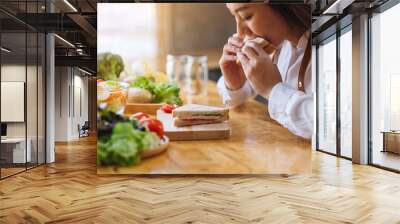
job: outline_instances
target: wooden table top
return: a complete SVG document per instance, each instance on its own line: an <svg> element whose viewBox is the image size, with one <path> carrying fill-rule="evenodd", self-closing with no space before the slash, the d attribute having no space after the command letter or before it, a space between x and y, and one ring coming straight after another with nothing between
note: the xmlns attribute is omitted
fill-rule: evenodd
<svg viewBox="0 0 400 224"><path fill-rule="evenodd" d="M241 106L230 111L231 138L222 140L180 141L169 142L168 150L154 157L142 160L139 165L127 167L97 167L97 174L291 174L311 172L311 142L303 139L292 134L287 130L269 117L267 111L267 106L251 99L250 101ZM217 92L215 83L210 82L207 97L195 97L192 99L186 99L186 103L190 102L211 105L221 105L222 102Z"/></svg>

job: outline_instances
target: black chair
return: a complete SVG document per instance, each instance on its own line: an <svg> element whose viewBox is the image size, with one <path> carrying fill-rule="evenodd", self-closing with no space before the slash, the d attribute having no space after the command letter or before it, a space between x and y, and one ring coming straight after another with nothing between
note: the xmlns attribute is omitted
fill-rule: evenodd
<svg viewBox="0 0 400 224"><path fill-rule="evenodd" d="M78 123L78 126L79 138L84 137L90 136L89 135L90 125L89 121L85 121L85 122L81 127Z"/></svg>

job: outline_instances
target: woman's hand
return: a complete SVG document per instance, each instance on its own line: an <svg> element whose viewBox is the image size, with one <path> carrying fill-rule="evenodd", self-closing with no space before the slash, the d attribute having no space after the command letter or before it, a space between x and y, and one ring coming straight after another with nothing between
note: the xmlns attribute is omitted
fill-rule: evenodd
<svg viewBox="0 0 400 224"><path fill-rule="evenodd" d="M276 65L273 64L271 59L269 55L262 49L260 45L251 40L247 41L241 52L237 52L237 56L243 68L245 76L250 83L254 90L260 95L268 98L272 89L277 83L282 82L282 78Z"/></svg>
<svg viewBox="0 0 400 224"><path fill-rule="evenodd" d="M225 44L223 49L223 53L219 61L220 68L224 77L225 84L229 89L234 90L240 89L244 84L246 80L246 77L243 70L241 66L236 63L237 59L237 53L241 51L241 47L243 46L243 39L239 38L237 34L235 34L229 38L227 43Z"/></svg>

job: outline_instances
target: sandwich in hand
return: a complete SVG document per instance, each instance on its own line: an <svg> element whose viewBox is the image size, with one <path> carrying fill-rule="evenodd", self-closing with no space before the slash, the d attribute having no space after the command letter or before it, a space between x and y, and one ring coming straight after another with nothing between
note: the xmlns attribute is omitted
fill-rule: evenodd
<svg viewBox="0 0 400 224"><path fill-rule="evenodd" d="M219 123L225 121L229 119L229 109L221 107L210 106L195 104L188 104L177 108L172 111L172 113L174 120L174 125L177 127L190 126L194 125L207 124Z"/></svg>
<svg viewBox="0 0 400 224"><path fill-rule="evenodd" d="M261 45L261 46L268 54L272 54L276 49L276 47L268 41L260 37L255 37L257 38L251 39L251 40L257 43L257 44ZM245 46L247 41L249 41L250 39L246 39L244 41L244 45L242 46ZM238 64L240 64L240 61L238 60L235 62ZM243 50L243 47L242 48Z"/></svg>

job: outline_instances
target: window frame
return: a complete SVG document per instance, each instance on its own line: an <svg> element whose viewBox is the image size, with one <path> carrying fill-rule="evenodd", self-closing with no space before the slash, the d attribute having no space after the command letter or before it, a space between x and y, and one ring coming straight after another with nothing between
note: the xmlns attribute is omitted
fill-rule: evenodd
<svg viewBox="0 0 400 224"><path fill-rule="evenodd" d="M373 91L372 84L372 54L373 54L372 47L372 40L373 42L372 33L372 20L374 16L373 14L379 14L383 13L388 10L397 5L400 4L400 0L388 0L383 4L373 9L367 11L368 17L367 24L368 22L368 29L367 33L368 45L367 61L368 67L367 69L368 85L367 89L368 93L368 103L367 107L368 107L367 115L368 119L368 135L367 137L368 141L367 164L371 166L379 168L385 170L397 173L400 173L400 170L377 164L373 162L373 141L372 118L372 95Z"/></svg>
<svg viewBox="0 0 400 224"><path fill-rule="evenodd" d="M20 33L25 35L24 39L25 45L25 74L24 97L24 125L25 133L23 137L25 140L25 165L22 170L13 173L5 176L2 172L2 168L0 165L0 180L2 180L38 167L47 163L47 109L47 42L48 44L47 33L37 29L20 20L7 11L2 9L0 4L0 11L6 14L16 21L21 23L23 27L23 30L13 31L5 31L0 29L0 45L2 45L2 33ZM37 142L36 149L36 159L35 163L28 162L27 154L28 140L28 128L27 103L28 63L28 34L32 34L36 36L36 59L34 63L36 67L35 71L36 79L36 123L36 136L31 138L36 138ZM44 113L43 117L39 117L39 87L39 80L38 82L39 71L38 67L40 66L39 60L40 52L44 54L41 56L43 61L41 74L44 89L42 95L44 97L42 100L43 105L41 105ZM43 162L39 162L39 118L44 125L43 130L43 142L42 149L43 155L41 155ZM38 5L41 0L34 0L30 2L36 4L36 13L38 13L39 9ZM0 82L1 80L1 70L3 59L0 53ZM27 14L27 5L28 1L27 0L21 2L25 3L25 17ZM39 41L41 42L43 49L39 50ZM1 143L0 145L0 159L1 157ZM48 7L46 7L46 12L48 11ZM39 40L39 37L39 36L43 37Z"/></svg>
<svg viewBox="0 0 400 224"><path fill-rule="evenodd" d="M318 101L316 104L316 151L322 152L331 155L348 160L352 161L352 158L342 155L341 150L341 135L340 102L341 104L340 97L341 72L340 61L340 37L348 32L352 32L352 21L350 23L341 28L336 30L336 32L330 35L324 39L320 40L316 43L316 60L315 58L316 64L316 102L319 98L319 76L320 78L319 69L319 65L318 61L319 57L319 53L318 48L319 50L320 45L328 43L331 41L336 41L336 62L335 60L336 66L336 153L329 152L325 150L320 148L319 139L319 110L320 110Z"/></svg>

